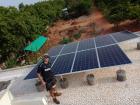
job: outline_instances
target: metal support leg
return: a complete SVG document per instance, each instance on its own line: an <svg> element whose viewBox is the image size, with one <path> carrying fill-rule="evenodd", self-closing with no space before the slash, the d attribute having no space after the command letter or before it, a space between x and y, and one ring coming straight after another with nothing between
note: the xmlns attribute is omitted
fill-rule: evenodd
<svg viewBox="0 0 140 105"><path fill-rule="evenodd" d="M66 89L68 86L68 82L67 78L63 78L63 76L59 77L61 78L59 82L60 82L60 85L62 89Z"/></svg>

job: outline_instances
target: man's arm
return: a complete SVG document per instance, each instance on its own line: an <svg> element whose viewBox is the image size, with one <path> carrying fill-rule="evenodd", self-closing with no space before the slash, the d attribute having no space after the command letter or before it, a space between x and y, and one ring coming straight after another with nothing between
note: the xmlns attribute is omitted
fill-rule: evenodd
<svg viewBox="0 0 140 105"><path fill-rule="evenodd" d="M42 74L41 76L42 70L41 64L40 66L39 64L37 71L37 76L40 81L41 81L42 85L45 85L46 84L44 80L43 79Z"/></svg>
<svg viewBox="0 0 140 105"><path fill-rule="evenodd" d="M43 79L43 78L40 73L37 73L37 75L43 86L44 85L46 84L44 80Z"/></svg>

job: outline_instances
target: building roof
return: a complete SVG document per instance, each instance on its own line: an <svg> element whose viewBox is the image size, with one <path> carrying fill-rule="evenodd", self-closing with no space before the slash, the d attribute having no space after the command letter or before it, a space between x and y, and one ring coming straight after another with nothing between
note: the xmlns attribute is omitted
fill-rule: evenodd
<svg viewBox="0 0 140 105"><path fill-rule="evenodd" d="M24 50L35 52L39 51L42 46L43 46L47 39L47 38L43 36L39 36L36 40L34 40L31 44L24 48Z"/></svg>

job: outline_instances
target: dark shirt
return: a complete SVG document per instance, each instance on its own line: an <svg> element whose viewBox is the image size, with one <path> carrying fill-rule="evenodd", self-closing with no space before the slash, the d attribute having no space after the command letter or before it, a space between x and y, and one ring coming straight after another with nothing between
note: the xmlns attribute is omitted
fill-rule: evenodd
<svg viewBox="0 0 140 105"><path fill-rule="evenodd" d="M40 73L43 78L43 80L47 82L48 80L53 78L54 76L54 75L51 69L51 63L45 64L44 62L42 63L38 66L37 74L38 73Z"/></svg>

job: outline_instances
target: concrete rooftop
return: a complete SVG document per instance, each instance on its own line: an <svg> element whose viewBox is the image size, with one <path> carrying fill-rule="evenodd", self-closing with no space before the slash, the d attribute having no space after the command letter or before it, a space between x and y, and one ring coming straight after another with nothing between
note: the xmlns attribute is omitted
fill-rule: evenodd
<svg viewBox="0 0 140 105"><path fill-rule="evenodd" d="M73 74L65 76L68 79L69 83L69 87L66 89L61 89L58 82L58 85L57 83L58 90L62 92L63 94L57 99L59 99L61 103L60 105L140 105L140 50L136 50L137 44L137 43L140 39L136 39L134 40L128 41L120 43L119 45L130 59L134 63L127 65L117 66L99 69L95 69L92 71L83 73ZM52 100L48 92L37 92L35 85L34 85L36 80L35 79L29 80L21 80L24 78L19 78L17 79L16 79L12 86L10 90L15 97L25 97L30 95L34 97L39 97L39 94L47 94L48 101L48 105L55 105L52 101ZM116 80L116 71L121 68L125 70L127 74L127 80L123 82L120 82ZM86 82L86 75L90 73L94 73L96 80L96 84L92 86L88 86ZM56 78L59 80L60 77ZM139 33L135 33L139 35L140 35Z"/></svg>

